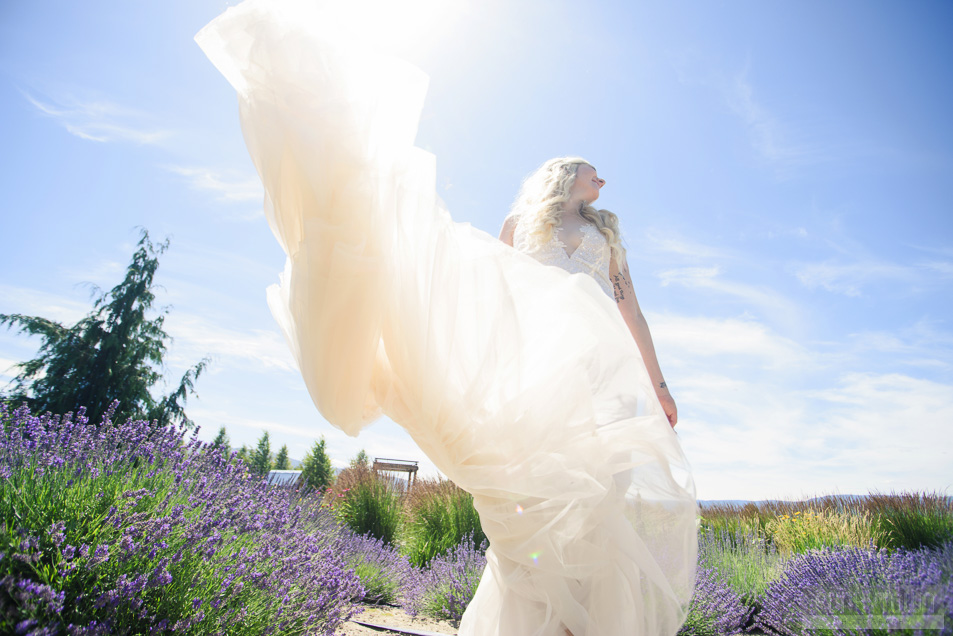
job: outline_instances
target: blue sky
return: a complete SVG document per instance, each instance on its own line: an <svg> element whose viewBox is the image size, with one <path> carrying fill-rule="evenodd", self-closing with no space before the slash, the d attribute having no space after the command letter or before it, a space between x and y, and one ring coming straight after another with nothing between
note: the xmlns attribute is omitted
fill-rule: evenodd
<svg viewBox="0 0 953 636"><path fill-rule="evenodd" d="M953 326L950 319L953 261L953 90L949 69L953 4L941 2L606 2L446 0L439 15L401 51L432 77L416 143L436 155L440 193L454 217L495 235L522 178L549 157L568 154L587 156L607 181L600 203L620 215L639 300L652 328L663 369L680 409L679 433L702 499L754 499L901 490L951 490L953 477ZM285 259L260 213L262 193L241 137L234 93L193 42L194 33L231 3L196 0L66 2L11 0L0 4L0 174L4 203L0 226L0 312L32 314L72 322L89 311L89 283L108 289L120 280L142 227L172 243L159 268L159 304L172 307L165 326L176 339L168 357L170 378L206 354L216 359L188 409L208 440L225 424L233 445L252 444L266 430L298 458L323 434L337 466L364 448L371 455L419 460L426 474L435 470L399 427L384 419L353 439L333 429L315 410L265 303L265 288L276 281ZM0 333L0 382L13 377L12 364L32 357L40 342L5 331Z"/></svg>

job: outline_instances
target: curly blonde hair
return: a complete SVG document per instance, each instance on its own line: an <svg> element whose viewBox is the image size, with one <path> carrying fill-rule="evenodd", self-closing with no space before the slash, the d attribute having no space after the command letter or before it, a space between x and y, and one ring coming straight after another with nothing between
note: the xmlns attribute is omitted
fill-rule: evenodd
<svg viewBox="0 0 953 636"><path fill-rule="evenodd" d="M527 237L532 245L543 245L551 239L555 227L561 225L562 205L570 200L570 192L580 165L593 165L580 157L561 157L548 160L524 180L508 216L517 218L527 229ZM604 209L597 209L590 205L582 205L580 215L598 228L605 238L610 248L611 255L621 270L624 264L625 250L622 246L618 218L614 213Z"/></svg>

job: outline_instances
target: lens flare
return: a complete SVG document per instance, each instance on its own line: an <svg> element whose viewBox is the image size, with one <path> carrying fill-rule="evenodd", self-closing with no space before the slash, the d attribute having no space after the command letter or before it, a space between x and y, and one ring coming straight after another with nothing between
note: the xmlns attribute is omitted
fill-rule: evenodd
<svg viewBox="0 0 953 636"><path fill-rule="evenodd" d="M361 48L371 51L403 57L424 53L462 17L465 11L464 0L402 0L398 3L391 0L348 0L344 2L324 3L318 4L310 0L275 0L269 6L273 8L277 5L285 15L312 25L333 25L333 30L324 35L353 48Z"/></svg>

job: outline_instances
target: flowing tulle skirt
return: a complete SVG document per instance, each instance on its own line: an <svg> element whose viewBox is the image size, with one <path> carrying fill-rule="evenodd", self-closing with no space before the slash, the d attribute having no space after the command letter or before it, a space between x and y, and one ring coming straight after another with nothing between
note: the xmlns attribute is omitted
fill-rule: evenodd
<svg viewBox="0 0 953 636"><path fill-rule="evenodd" d="M412 145L428 79L416 67L332 42L333 25L299 19L268 4L251 0L226 11L196 36L200 46L238 92L242 130L264 187L267 219L288 257L280 285L269 290L269 303L287 338L315 404L330 423L352 435L384 413L404 428L441 471L472 495L490 544L487 569L460 626L460 635L491 636L563 635L567 627L575 636L674 635L684 620L695 582L698 511L690 467L656 399L640 354L616 307L591 278L542 265L467 224L454 223L436 194L434 157Z"/></svg>

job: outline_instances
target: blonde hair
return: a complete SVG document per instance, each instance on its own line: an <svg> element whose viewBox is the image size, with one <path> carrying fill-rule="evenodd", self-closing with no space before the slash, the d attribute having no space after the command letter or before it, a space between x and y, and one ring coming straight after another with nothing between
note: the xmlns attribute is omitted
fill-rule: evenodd
<svg viewBox="0 0 953 636"><path fill-rule="evenodd" d="M527 230L527 238L533 246L541 246L551 239L555 227L561 224L562 205L570 200L570 192L580 165L592 165L580 157L561 157L549 160L524 180L508 216L517 217ZM595 226L604 236L618 267L622 270L626 250L622 247L618 218L613 212L584 204L580 210L580 215Z"/></svg>

